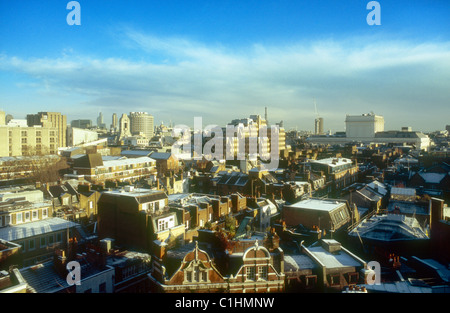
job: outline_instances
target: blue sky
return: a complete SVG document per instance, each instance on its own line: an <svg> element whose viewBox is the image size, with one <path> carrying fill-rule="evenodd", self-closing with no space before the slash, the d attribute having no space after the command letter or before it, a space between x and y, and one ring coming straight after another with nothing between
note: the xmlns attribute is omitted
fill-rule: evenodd
<svg viewBox="0 0 450 313"><path fill-rule="evenodd" d="M81 118L95 119L101 110L108 125L114 112L119 115L133 111L146 111L154 115L156 123L192 124L195 116L202 116L205 124L225 124L235 118L264 113L264 107L268 107L270 124L284 120L286 128L313 130L315 116L313 98L325 122L325 129L335 131L344 130L345 115L373 112L385 116L385 129L400 129L403 125L426 131L442 129L450 122L450 6L448 1L405 1L381 0L381 26L369 26L366 22L368 0L327 1L323 0L217 1L168 1L81 0L81 26L69 26L66 21L68 0L38 1L0 0L0 108L16 118L24 118L26 114L41 111L58 111L67 115L69 120Z"/></svg>

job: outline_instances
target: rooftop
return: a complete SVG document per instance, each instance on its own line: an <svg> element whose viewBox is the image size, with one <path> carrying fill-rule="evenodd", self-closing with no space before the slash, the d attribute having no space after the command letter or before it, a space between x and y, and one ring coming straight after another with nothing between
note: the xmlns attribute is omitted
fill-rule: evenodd
<svg viewBox="0 0 450 313"><path fill-rule="evenodd" d="M421 239L429 239L416 219L411 217L407 217L403 215L388 214L388 215L373 216L369 219L364 221L348 234L351 236L359 236L363 238L375 240L386 241L408 240Z"/></svg>
<svg viewBox="0 0 450 313"><path fill-rule="evenodd" d="M307 248L327 269L337 268L344 267L356 267L364 265L359 261L352 255L346 251L342 249L336 252L331 253L325 249L321 244L317 246L311 246Z"/></svg>
<svg viewBox="0 0 450 313"><path fill-rule="evenodd" d="M284 262L285 260L285 272L294 271L305 269L313 269L317 267L317 266L310 257L307 256L303 254L293 254L291 255L285 255Z"/></svg>
<svg viewBox="0 0 450 313"><path fill-rule="evenodd" d="M9 241L15 241L20 240L24 238L31 237L67 229L73 227L77 226L78 224L70 221L54 217L56 218L48 218L40 221L32 222L11 226L0 228L0 238Z"/></svg>
<svg viewBox="0 0 450 313"><path fill-rule="evenodd" d="M331 167L336 167L349 164L352 164L352 160L347 158L324 158L326 159L314 160L309 161L313 163L318 163L330 166Z"/></svg>
<svg viewBox="0 0 450 313"><path fill-rule="evenodd" d="M311 198L309 199L303 200L289 205L289 207L293 208L297 208L314 210L327 211L329 212L340 207L345 204L345 201L337 200L331 200L319 199Z"/></svg>
<svg viewBox="0 0 450 313"><path fill-rule="evenodd" d="M146 163L151 163L156 161L152 158L148 157L137 157L139 158L123 159L105 161L103 162L103 166L99 166L99 168L104 167L110 167L123 166L139 164Z"/></svg>

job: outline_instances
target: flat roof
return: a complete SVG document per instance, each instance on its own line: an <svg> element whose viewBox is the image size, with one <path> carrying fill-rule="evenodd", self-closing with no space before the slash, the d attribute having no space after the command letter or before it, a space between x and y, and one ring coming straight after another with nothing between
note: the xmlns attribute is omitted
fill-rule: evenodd
<svg viewBox="0 0 450 313"><path fill-rule="evenodd" d="M301 254L295 254L291 255L285 255L284 262L285 260L285 272L289 272L289 270L297 271L298 270L309 269L313 269L317 267L317 266L311 258L305 255Z"/></svg>
<svg viewBox="0 0 450 313"><path fill-rule="evenodd" d="M341 206L346 202L342 201L333 200L319 199L315 199L312 198L304 200L292 204L287 206L292 208L307 209L314 210L327 211L329 212Z"/></svg>
<svg viewBox="0 0 450 313"><path fill-rule="evenodd" d="M157 161L153 159L148 157L137 157L139 158L123 159L104 161L102 166L98 166L97 168L108 167L121 166L128 165L139 164L147 162L155 162Z"/></svg>
<svg viewBox="0 0 450 313"><path fill-rule="evenodd" d="M103 194L117 195L121 196L138 197L148 195L159 194L163 194L164 192L165 191L149 189L141 188L135 188L133 187L132 189L128 191L125 189L117 189L105 191L104 190Z"/></svg>
<svg viewBox="0 0 450 313"><path fill-rule="evenodd" d="M309 247L308 250L323 264L329 269L332 268L348 267L352 267L361 266L362 264L356 260L350 255L341 249L338 254L331 253L326 250L321 246L315 247Z"/></svg>
<svg viewBox="0 0 450 313"><path fill-rule="evenodd" d="M334 167L343 165L352 164L352 160L347 158L324 158L326 159L314 160L309 161L312 163L317 163L327 165L331 167Z"/></svg>
<svg viewBox="0 0 450 313"><path fill-rule="evenodd" d="M58 231L73 227L80 225L79 224L60 218L55 217L53 218L48 218L43 220L4 227L0 229L0 238L9 241L15 241L30 237L38 236L44 234Z"/></svg>

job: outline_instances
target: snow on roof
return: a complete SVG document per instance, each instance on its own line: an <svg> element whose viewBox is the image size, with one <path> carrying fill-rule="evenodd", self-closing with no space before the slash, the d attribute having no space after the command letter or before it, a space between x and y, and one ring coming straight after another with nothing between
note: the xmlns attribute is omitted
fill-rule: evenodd
<svg viewBox="0 0 450 313"><path fill-rule="evenodd" d="M398 195L411 196L415 196L416 194L416 192L414 188L408 188L392 187L391 190L391 195Z"/></svg>
<svg viewBox="0 0 450 313"><path fill-rule="evenodd" d="M126 159L103 161L103 166L99 166L99 168L104 167L111 167L128 165L139 164L149 162L155 162L155 160L151 158L147 157L140 157L138 158Z"/></svg>
<svg viewBox="0 0 450 313"><path fill-rule="evenodd" d="M309 247L308 250L328 269L332 268L349 267L353 266L354 267L361 266L361 263L359 262L352 256L341 249L338 254L331 253L326 250L321 246L317 246L315 247Z"/></svg>
<svg viewBox="0 0 450 313"><path fill-rule="evenodd" d="M345 202L334 200L316 199L310 198L312 199L308 199L297 202L293 204L289 205L289 207L305 209L317 210L326 211L331 211L343 205L344 203Z"/></svg>
<svg viewBox="0 0 450 313"><path fill-rule="evenodd" d="M286 272L290 270L291 269L294 271L301 269L313 269L317 266L316 265L311 258L305 255L301 254L296 254L292 255L285 255L284 262L285 260L285 270Z"/></svg>
<svg viewBox="0 0 450 313"><path fill-rule="evenodd" d="M352 160L347 158L324 158L326 159L316 160L311 160L312 163L318 163L327 165L331 167L341 166L344 165L348 164L352 164Z"/></svg>
<svg viewBox="0 0 450 313"><path fill-rule="evenodd" d="M0 238L9 241L14 241L29 237L36 236L57 231L58 231L77 226L78 224L67 220L54 217L56 218L48 218L43 220L16 225L12 226L4 227L0 229Z"/></svg>
<svg viewBox="0 0 450 313"><path fill-rule="evenodd" d="M423 172L418 174L427 182L425 183L439 184L442 180L447 174L443 173L425 173Z"/></svg>

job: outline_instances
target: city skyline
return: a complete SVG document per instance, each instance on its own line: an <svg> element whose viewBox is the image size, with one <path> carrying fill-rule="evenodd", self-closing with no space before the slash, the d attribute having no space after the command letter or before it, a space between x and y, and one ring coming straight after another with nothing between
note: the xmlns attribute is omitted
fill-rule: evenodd
<svg viewBox="0 0 450 313"><path fill-rule="evenodd" d="M194 117L201 116L205 124L225 125L235 118L257 114L264 116L264 107L268 108L268 119L272 125L283 120L286 129L314 130L315 109L313 99L324 122L324 131L344 131L346 114L357 115L372 112L385 117L385 130L398 130L403 126L412 126L413 130L432 131L444 129L450 115L448 83L450 79L449 8L445 1L402 3L381 1L381 25L369 26L366 21L368 1L319 2L303 1L230 1L221 3L169 1L161 3L155 1L130 5L121 1L109 3L107 7L99 3L81 1L81 25L67 25L67 2L58 1L22 3L7 0L0 3L0 35L3 39L0 49L0 109L17 118L25 118L26 114L44 111L55 111L67 115L67 120L88 119L95 121L99 111L103 113L105 124L110 125L112 113L147 112L155 117L155 124L193 124Z"/></svg>

